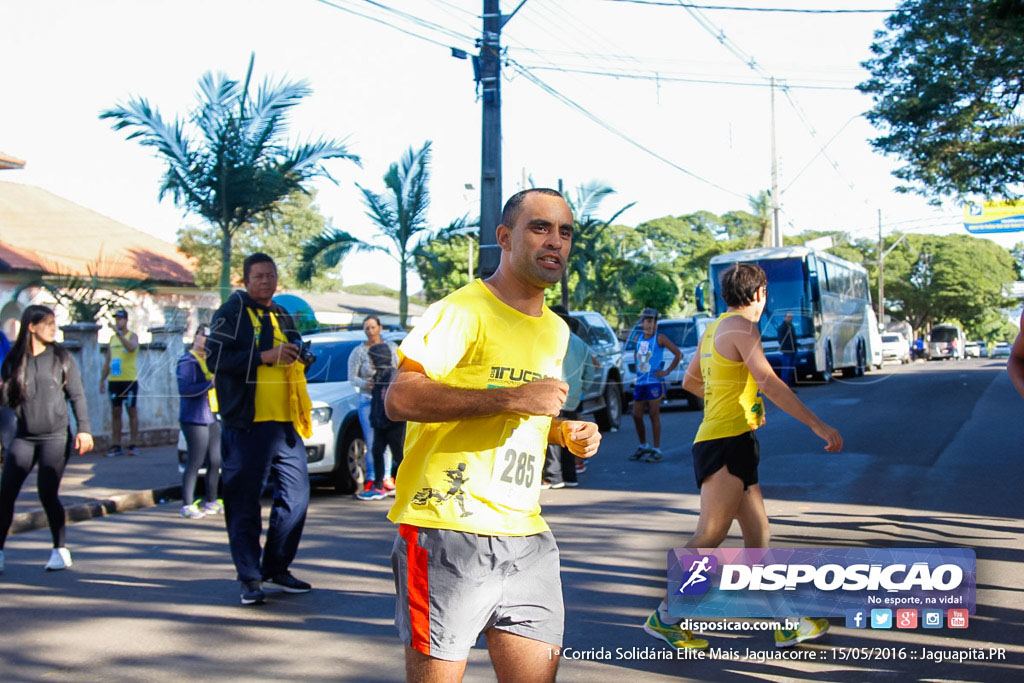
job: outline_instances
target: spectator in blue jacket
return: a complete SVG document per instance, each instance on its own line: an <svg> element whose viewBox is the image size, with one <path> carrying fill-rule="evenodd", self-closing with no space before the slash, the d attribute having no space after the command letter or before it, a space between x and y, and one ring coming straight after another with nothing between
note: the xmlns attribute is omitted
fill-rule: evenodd
<svg viewBox="0 0 1024 683"><path fill-rule="evenodd" d="M191 349L179 358L177 369L177 379L180 398L180 425L188 446L188 460L183 476L181 517L197 520L207 515L222 513L223 507L217 496L221 464L221 437L220 426L215 416L217 409L216 392L213 385L213 376L206 364L206 344L208 329L204 324L196 332ZM199 470L207 462L205 502L201 506L194 496Z"/></svg>

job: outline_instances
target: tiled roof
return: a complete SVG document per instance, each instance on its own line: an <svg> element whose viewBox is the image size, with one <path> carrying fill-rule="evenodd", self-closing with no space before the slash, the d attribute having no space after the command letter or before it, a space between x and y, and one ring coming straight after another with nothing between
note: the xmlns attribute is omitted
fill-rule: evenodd
<svg viewBox="0 0 1024 683"><path fill-rule="evenodd" d="M397 315L399 311L399 304L398 299L385 296L352 294L345 292L334 292L318 293L299 291L282 292L292 294L305 300L318 313L336 312L351 313L355 315L380 314L388 314ZM413 316L422 315L426 307L410 301L408 305L408 315Z"/></svg>
<svg viewBox="0 0 1024 683"><path fill-rule="evenodd" d="M25 161L22 160L0 151L0 169L19 169L24 167Z"/></svg>
<svg viewBox="0 0 1024 683"><path fill-rule="evenodd" d="M177 250L176 246L109 218L37 187L9 182L0 182L0 270L26 270L47 273L86 276L94 272L101 277L117 277L145 279L178 284L193 284L193 266L189 258Z"/></svg>

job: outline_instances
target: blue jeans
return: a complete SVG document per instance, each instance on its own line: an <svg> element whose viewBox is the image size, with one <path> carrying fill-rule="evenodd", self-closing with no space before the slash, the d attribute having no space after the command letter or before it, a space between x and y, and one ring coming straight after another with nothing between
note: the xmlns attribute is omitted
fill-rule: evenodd
<svg viewBox="0 0 1024 683"><path fill-rule="evenodd" d="M372 454L374 431L370 424L370 415L372 399L370 394L359 392L358 417L363 432L366 445L365 462L365 481L370 482L375 481L376 475L374 462ZM391 478L392 460L392 453L389 447L384 453L384 478Z"/></svg>
<svg viewBox="0 0 1024 683"><path fill-rule="evenodd" d="M780 371L781 369L780 378L787 386L792 386L794 382L797 357L797 352L788 353L783 351Z"/></svg>
<svg viewBox="0 0 1024 683"><path fill-rule="evenodd" d="M225 504L225 516L231 552L240 581L260 580L286 571L295 557L303 529L310 495L305 446L290 422L257 422L248 430L223 427L222 487ZM270 519L261 561L260 539L262 528L260 495L272 471L275 485Z"/></svg>

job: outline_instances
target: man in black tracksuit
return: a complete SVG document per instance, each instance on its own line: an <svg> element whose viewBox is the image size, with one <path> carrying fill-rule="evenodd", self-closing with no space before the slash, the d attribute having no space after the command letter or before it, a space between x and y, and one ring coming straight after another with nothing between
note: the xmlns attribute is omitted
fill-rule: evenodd
<svg viewBox="0 0 1024 683"><path fill-rule="evenodd" d="M241 604L246 605L262 603L266 599L260 581L270 583L289 593L308 593L310 585L293 577L289 570L301 537L309 499L309 485L304 444L294 427L289 405L288 366L298 361L300 337L289 314L271 301L277 287L277 269L271 257L258 252L246 258L242 271L246 292L235 291L214 315L207 343L207 364L213 374L223 428L223 456L222 479L226 521L232 556L241 582ZM260 494L273 470L275 491L265 545L261 560L260 539L262 528Z"/></svg>

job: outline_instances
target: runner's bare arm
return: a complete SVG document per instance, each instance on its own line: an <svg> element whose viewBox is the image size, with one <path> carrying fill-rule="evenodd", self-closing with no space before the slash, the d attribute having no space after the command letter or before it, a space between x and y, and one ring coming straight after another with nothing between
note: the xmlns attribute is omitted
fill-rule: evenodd
<svg viewBox="0 0 1024 683"><path fill-rule="evenodd" d="M412 421L425 423L450 421L469 418L486 417L507 413L555 416L560 412L567 396L568 386L565 382L549 378L533 381L514 388L468 389L450 386L428 378L422 366L409 358L404 358L387 393L385 405L389 418L396 421Z"/></svg>
<svg viewBox="0 0 1024 683"><path fill-rule="evenodd" d="M702 373L700 365L700 351L703 340L703 334L701 338L698 342L697 351L691 359L685 373L682 385L685 390L698 397L703 399L704 393L704 389Z"/></svg>
<svg viewBox="0 0 1024 683"><path fill-rule="evenodd" d="M761 344L761 336L757 325L745 320L737 320L730 327L730 333L724 338L716 338L716 344L721 340L726 346L733 345L756 382L762 393L781 409L811 428L813 432L826 442L826 452L840 452L843 442L839 432L825 423L800 401L787 385L778 378L764 354Z"/></svg>
<svg viewBox="0 0 1024 683"><path fill-rule="evenodd" d="M1007 370L1013 385L1021 396L1024 397L1024 327L1021 327L1022 331L1017 337L1011 349L1010 355L1007 364ZM1024 325L1024 313L1021 314L1021 324Z"/></svg>
<svg viewBox="0 0 1024 683"><path fill-rule="evenodd" d="M576 457L589 458L596 454L602 437L595 423L586 421L566 420L553 419L549 431L548 439L549 443L565 447Z"/></svg>
<svg viewBox="0 0 1024 683"><path fill-rule="evenodd" d="M682 356L681 352L676 345L663 334L659 334L657 340L659 345L673 353L674 357L668 368L659 370L653 373L655 377L664 377L670 374L676 368L680 361Z"/></svg>

